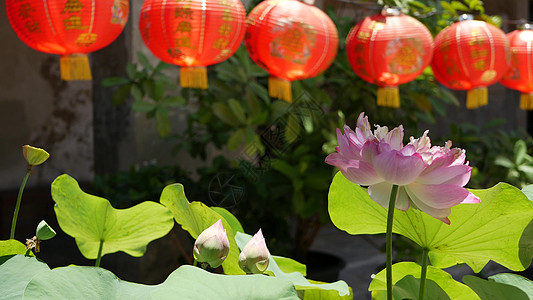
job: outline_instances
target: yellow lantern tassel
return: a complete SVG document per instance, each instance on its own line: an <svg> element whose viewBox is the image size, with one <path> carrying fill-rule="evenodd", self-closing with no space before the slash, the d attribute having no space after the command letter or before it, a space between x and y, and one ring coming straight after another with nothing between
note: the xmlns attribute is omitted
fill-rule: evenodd
<svg viewBox="0 0 533 300"><path fill-rule="evenodd" d="M486 87L478 87L467 91L467 98L466 105L467 109L475 109L477 108L488 104L488 92Z"/></svg>
<svg viewBox="0 0 533 300"><path fill-rule="evenodd" d="M92 80L92 77L89 63L88 58L86 54L71 54L67 55L62 55L60 58L60 67L61 79L66 81L83 80Z"/></svg>
<svg viewBox="0 0 533 300"><path fill-rule="evenodd" d="M269 77L268 85L269 87L269 96L275 98L281 99L286 101L290 103L291 101L292 103L292 96L291 85L290 81L274 77Z"/></svg>
<svg viewBox="0 0 533 300"><path fill-rule="evenodd" d="M400 103L399 90L397 86L388 86L384 87L378 87L377 94L377 105L380 106L390 107L394 108L398 108L400 107Z"/></svg>
<svg viewBox="0 0 533 300"><path fill-rule="evenodd" d="M208 88L207 71L205 67L182 67L180 71L180 86L188 88L195 88L206 89Z"/></svg>
<svg viewBox="0 0 533 300"><path fill-rule="evenodd" d="M533 110L533 93L523 93L521 94L520 103L520 109L525 110Z"/></svg>

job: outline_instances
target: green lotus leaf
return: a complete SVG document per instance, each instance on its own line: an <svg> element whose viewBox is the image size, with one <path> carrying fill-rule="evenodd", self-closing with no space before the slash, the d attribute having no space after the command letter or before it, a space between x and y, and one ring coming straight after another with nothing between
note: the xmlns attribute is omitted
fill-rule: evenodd
<svg viewBox="0 0 533 300"><path fill-rule="evenodd" d="M300 296L304 299L353 299L353 295L350 287L344 281L340 280L333 283L324 283L315 281L311 281L305 278L300 271L289 273L284 272L278 265L276 260L271 255L269 259L269 264L266 273L271 274L277 278L288 280L293 283ZM237 233L235 239L241 249L251 240L252 236L244 233Z"/></svg>
<svg viewBox="0 0 533 300"><path fill-rule="evenodd" d="M501 273L496 275L488 277L489 281L510 285L516 287L520 289L527 294L530 300L533 300L533 281L521 276L515 274L505 273Z"/></svg>
<svg viewBox="0 0 533 300"><path fill-rule="evenodd" d="M426 293L427 299L443 299L443 291L450 299L457 300L473 300L480 299L472 289L465 285L453 279L451 275L440 269L429 265L427 270ZM393 275L393 281L395 293L402 296L397 299L404 299L405 295L413 294L417 296L412 299L418 298L418 293L421 270L421 266L413 262L402 262L392 265ZM373 299L386 299L386 269L375 275L369 287L369 291L372 291ZM407 279L403 279L411 276L417 280Z"/></svg>
<svg viewBox="0 0 533 300"><path fill-rule="evenodd" d="M144 254L148 243L165 235L171 230L174 225L172 214L167 208L155 202L147 201L126 209L114 209L107 199L88 194L82 191L75 179L67 175L61 175L52 182L52 197L56 204L54 208L58 222L63 231L74 238L80 251L87 259L96 259L101 241L103 242L102 255L122 251L132 256L139 257Z"/></svg>
<svg viewBox="0 0 533 300"><path fill-rule="evenodd" d="M463 277L463 282L469 286L473 290L478 294L481 300L491 300L495 299L502 300L530 300L531 298L524 291L519 288L515 286L490 280L486 280L475 276L468 275Z"/></svg>
<svg viewBox="0 0 533 300"><path fill-rule="evenodd" d="M148 300L152 291L158 287L157 285L145 285L127 282L119 279L111 272L102 268L81 266L70 266L57 268L49 271L36 274L33 278L27 285L24 291L24 299L52 300L59 299L107 299L111 300L116 299Z"/></svg>
<svg viewBox="0 0 533 300"><path fill-rule="evenodd" d="M227 300L243 299L256 300L269 300L273 299L288 300L299 300L298 296L294 287L290 281L272 277L260 275L223 275L210 273L195 267L184 265L172 273L163 284L151 293L152 299L176 299L176 295L179 295L179 299L202 300L208 299Z"/></svg>
<svg viewBox="0 0 533 300"><path fill-rule="evenodd" d="M0 241L0 257L9 255L24 254L26 253L26 246L17 240L13 239L9 239L11 240L4 240ZM30 251L30 255L34 256L33 255L33 252Z"/></svg>
<svg viewBox="0 0 533 300"><path fill-rule="evenodd" d="M238 264L239 251L234 238L235 234L227 220L218 213L201 202L194 202L190 203L185 196L183 184L173 184L164 188L160 200L161 203L169 209L172 213L176 222L181 225L183 229L189 232L195 240L200 233L209 227L217 221L221 219L230 243L230 248L229 253L226 259L222 264L225 274L244 274Z"/></svg>
<svg viewBox="0 0 533 300"><path fill-rule="evenodd" d="M11 255L0 257L0 299L22 299L23 294L26 286L36 274L50 270L46 264L34 257L22 255Z"/></svg>
<svg viewBox="0 0 533 300"><path fill-rule="evenodd" d="M185 265L172 272L163 284L155 285L142 285L121 280L112 273L104 269L95 267L72 266L59 268L34 274L33 278L22 280L17 289L24 291L24 299L52 300L59 299L69 299L144 300L155 299L159 300L174 299L201 300L209 299L226 300L242 299L259 300L281 299L286 300L298 300L294 286L288 281L260 275L222 275L210 273L199 268ZM0 265L0 275L17 273L3 273Z"/></svg>
<svg viewBox="0 0 533 300"><path fill-rule="evenodd" d="M490 189L471 191L482 200L480 204L461 204L451 208L450 226L412 207L406 212L395 210L393 232L407 237L422 247L429 249L429 255L432 265L441 268L449 267L459 263L466 263L476 272L480 272L490 259L512 270L519 271L529 267L533 253L533 226L528 226L533 219L533 203L518 189L502 182ZM339 172L334 178L329 190L329 214L335 226L352 234L372 234L385 233L386 227L387 210L369 198L367 190L349 181Z"/></svg>

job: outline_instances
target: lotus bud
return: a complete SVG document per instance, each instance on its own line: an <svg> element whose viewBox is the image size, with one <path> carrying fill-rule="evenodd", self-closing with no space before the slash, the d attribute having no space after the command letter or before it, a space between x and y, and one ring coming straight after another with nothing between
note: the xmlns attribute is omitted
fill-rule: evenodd
<svg viewBox="0 0 533 300"><path fill-rule="evenodd" d="M36 237L40 240L47 240L53 238L56 234L56 233L43 219L38 225L36 231Z"/></svg>
<svg viewBox="0 0 533 300"><path fill-rule="evenodd" d="M196 261L209 264L213 268L219 267L226 258L229 252L229 241L225 230L223 227L222 222L220 219L201 233L195 242L193 249L193 255Z"/></svg>
<svg viewBox="0 0 533 300"><path fill-rule="evenodd" d="M45 162L49 157L49 153L42 149L28 145L24 145L23 148L23 155L26 160L30 166L40 165L41 164Z"/></svg>
<svg viewBox="0 0 533 300"><path fill-rule="evenodd" d="M260 229L253 237L245 246L239 256L239 266L247 273L261 274L267 269L269 262L269 258L270 254L266 245L265 240Z"/></svg>

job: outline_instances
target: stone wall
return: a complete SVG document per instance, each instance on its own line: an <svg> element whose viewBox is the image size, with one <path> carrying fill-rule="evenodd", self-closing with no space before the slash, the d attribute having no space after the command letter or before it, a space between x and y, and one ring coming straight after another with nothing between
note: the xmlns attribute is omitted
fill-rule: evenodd
<svg viewBox="0 0 533 300"><path fill-rule="evenodd" d="M14 189L19 186L25 171L25 162L22 156L21 148L25 143L44 148L51 153L51 157L44 168L35 168L35 172L27 186L48 186L55 177L63 173L68 173L82 181L92 180L94 170L92 106L92 91L91 82L65 82L60 80L59 67L59 56L41 53L30 48L20 41L10 26L6 15L5 4L0 9L0 40L4 43L0 49L0 182L0 190Z"/></svg>

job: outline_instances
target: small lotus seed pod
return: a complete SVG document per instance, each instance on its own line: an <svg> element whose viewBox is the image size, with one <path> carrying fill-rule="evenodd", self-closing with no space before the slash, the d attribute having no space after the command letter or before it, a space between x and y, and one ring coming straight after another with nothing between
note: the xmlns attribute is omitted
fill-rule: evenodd
<svg viewBox="0 0 533 300"><path fill-rule="evenodd" d="M42 149L28 145L25 145L21 148L23 148L23 155L29 165L33 166L42 164L43 163L50 157L49 153Z"/></svg>
<svg viewBox="0 0 533 300"><path fill-rule="evenodd" d="M56 233L43 219L38 225L36 231L36 235L39 240L47 240L53 238L56 234Z"/></svg>

